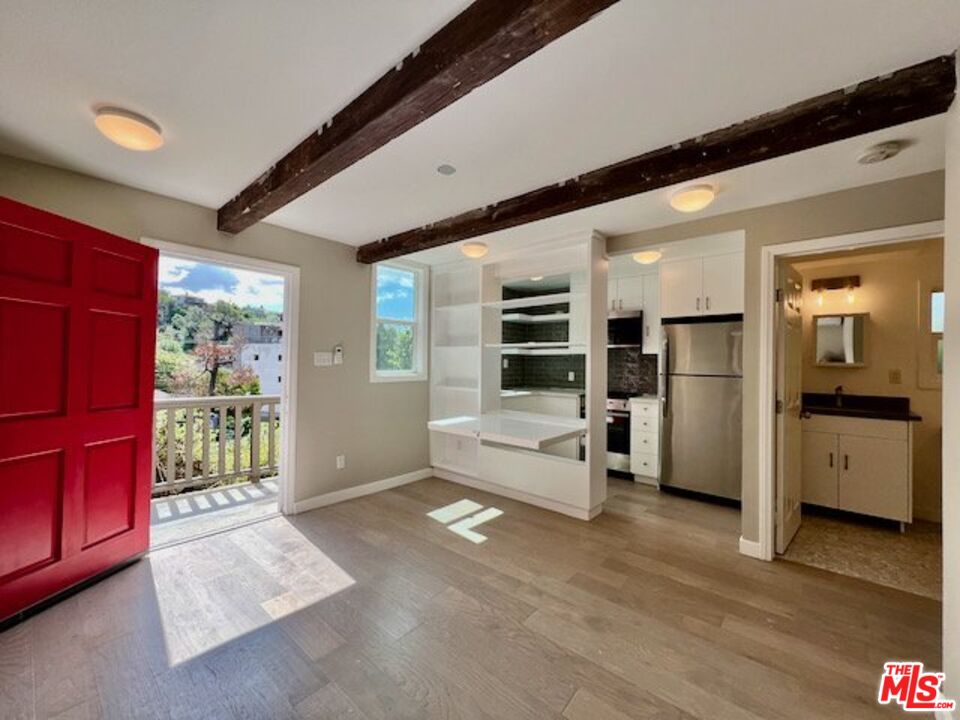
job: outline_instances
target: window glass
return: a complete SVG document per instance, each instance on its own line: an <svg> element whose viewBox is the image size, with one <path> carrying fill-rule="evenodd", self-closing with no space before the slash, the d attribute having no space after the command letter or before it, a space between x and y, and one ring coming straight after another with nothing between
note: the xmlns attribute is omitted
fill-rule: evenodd
<svg viewBox="0 0 960 720"><path fill-rule="evenodd" d="M416 283L417 275L415 271L388 266L379 266L377 272L377 317L412 322L416 320Z"/></svg>
<svg viewBox="0 0 960 720"><path fill-rule="evenodd" d="M943 291L935 291L931 293L930 304L931 332L936 333L944 333L945 298Z"/></svg>
<svg viewBox="0 0 960 720"><path fill-rule="evenodd" d="M388 265L377 265L375 272L374 325L375 332L372 349L373 379L422 379L425 375L423 364L424 351L423 311L421 294L424 274L422 270L404 266Z"/></svg>

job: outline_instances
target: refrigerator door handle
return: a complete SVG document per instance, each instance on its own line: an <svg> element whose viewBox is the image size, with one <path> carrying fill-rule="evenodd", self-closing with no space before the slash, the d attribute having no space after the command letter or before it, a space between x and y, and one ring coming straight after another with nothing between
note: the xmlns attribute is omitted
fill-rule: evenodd
<svg viewBox="0 0 960 720"><path fill-rule="evenodd" d="M661 380L662 384L661 393L662 417L666 418L668 413L669 389L669 341L666 329L662 329L662 363Z"/></svg>

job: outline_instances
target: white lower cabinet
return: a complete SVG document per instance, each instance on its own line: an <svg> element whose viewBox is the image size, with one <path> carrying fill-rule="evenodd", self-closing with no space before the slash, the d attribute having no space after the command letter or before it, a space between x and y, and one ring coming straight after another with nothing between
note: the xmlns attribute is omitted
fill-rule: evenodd
<svg viewBox="0 0 960 720"><path fill-rule="evenodd" d="M659 475L659 441L660 437L659 416L660 403L658 398L635 398L630 400L631 420L630 461L631 472L641 481L645 480L655 482Z"/></svg>
<svg viewBox="0 0 960 720"><path fill-rule="evenodd" d="M912 425L906 421L868 419L848 417L814 415L803 420L802 449L802 496L804 502L902 522L912 522Z"/></svg>

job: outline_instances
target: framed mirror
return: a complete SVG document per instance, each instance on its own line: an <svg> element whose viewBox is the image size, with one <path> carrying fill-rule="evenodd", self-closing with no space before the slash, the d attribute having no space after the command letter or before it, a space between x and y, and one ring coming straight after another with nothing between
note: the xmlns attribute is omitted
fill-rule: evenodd
<svg viewBox="0 0 960 720"><path fill-rule="evenodd" d="M819 315L813 317L815 340L815 365L829 367L866 367L865 348L865 337L868 313L859 314Z"/></svg>

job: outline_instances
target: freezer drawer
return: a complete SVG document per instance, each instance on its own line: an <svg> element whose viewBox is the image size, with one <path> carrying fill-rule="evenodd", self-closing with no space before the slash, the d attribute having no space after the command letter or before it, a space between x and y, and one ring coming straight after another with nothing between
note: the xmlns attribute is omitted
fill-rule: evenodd
<svg viewBox="0 0 960 720"><path fill-rule="evenodd" d="M728 498L741 499L742 417L742 377L674 376L669 377L669 391L661 431L661 485L686 489Z"/></svg>

